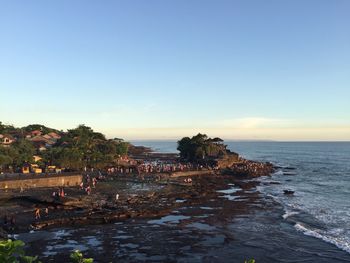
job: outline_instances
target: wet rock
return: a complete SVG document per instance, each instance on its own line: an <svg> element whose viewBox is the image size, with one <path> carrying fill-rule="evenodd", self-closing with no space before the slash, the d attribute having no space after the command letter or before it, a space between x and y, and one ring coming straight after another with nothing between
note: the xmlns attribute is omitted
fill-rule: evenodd
<svg viewBox="0 0 350 263"><path fill-rule="evenodd" d="M294 167L284 167L283 170L296 170L296 168Z"/></svg>
<svg viewBox="0 0 350 263"><path fill-rule="evenodd" d="M287 195L294 195L295 192L292 190L290 190L286 189L285 191L284 189L284 194Z"/></svg>
<svg viewBox="0 0 350 263"><path fill-rule="evenodd" d="M3 239L7 239L8 237L8 235L5 230L0 227L0 240Z"/></svg>

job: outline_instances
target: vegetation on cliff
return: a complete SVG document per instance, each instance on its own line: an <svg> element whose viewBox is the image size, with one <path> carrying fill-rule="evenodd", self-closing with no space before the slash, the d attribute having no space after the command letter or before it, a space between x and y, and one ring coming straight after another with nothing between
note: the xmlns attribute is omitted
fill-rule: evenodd
<svg viewBox="0 0 350 263"><path fill-rule="evenodd" d="M36 163L40 167L54 166L77 170L87 167L101 168L113 163L119 156L127 154L128 150L130 144L120 139L108 139L101 133L93 131L93 129L84 125L79 125L76 129L71 129L66 132L60 131L38 124L33 124L21 128L17 128L11 125L5 125L0 122L0 171L9 171L16 172L20 170L24 165ZM34 161L34 156L38 157Z"/></svg>
<svg viewBox="0 0 350 263"><path fill-rule="evenodd" d="M91 128L84 125L81 125L76 128L69 130L59 139L55 145L43 153L44 160L49 164L72 169L80 169L87 167L102 168L113 163L116 158L127 153L129 144L119 139L107 139L102 133L94 132Z"/></svg>
<svg viewBox="0 0 350 263"><path fill-rule="evenodd" d="M0 146L0 171L7 168L8 167L20 167L26 163L28 162L32 162L33 160L33 156L36 152L35 148L31 142L22 138L16 141L8 147Z"/></svg>
<svg viewBox="0 0 350 263"><path fill-rule="evenodd" d="M192 162L201 162L207 159L212 158L217 158L223 156L228 153L227 146L223 144L223 140L217 137L212 139L205 134L199 133L191 138L185 137L178 141L178 145L177 149L178 149L180 153L180 157L184 160Z"/></svg>

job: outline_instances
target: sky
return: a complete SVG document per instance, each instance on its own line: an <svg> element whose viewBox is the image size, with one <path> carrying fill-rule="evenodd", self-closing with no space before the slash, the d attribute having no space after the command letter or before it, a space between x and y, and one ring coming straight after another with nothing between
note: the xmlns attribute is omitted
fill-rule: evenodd
<svg viewBox="0 0 350 263"><path fill-rule="evenodd" d="M86 0L36 1L0 0L0 122L20 126L36 123L63 130L85 124L111 138L117 137L129 140L142 139L177 139L200 132L225 139L301 141L308 140L350 140L350 1L344 0L240 0L136 0L90 1Z"/></svg>

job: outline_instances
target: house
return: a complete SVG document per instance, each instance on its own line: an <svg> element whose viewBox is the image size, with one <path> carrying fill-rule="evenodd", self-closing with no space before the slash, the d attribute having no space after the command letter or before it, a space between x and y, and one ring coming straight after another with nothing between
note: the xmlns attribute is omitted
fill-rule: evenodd
<svg viewBox="0 0 350 263"><path fill-rule="evenodd" d="M46 143L46 147L50 147L51 146L57 142L58 138L60 138L60 136L55 133L49 133L42 136L42 137L47 140Z"/></svg>
<svg viewBox="0 0 350 263"><path fill-rule="evenodd" d="M50 137L53 138L57 140L61 138L62 137L58 134L54 132L51 132L46 135L52 136Z"/></svg>
<svg viewBox="0 0 350 263"><path fill-rule="evenodd" d="M39 151L43 151L46 150L46 146L51 144L50 140L47 139L42 136L38 135L39 136L36 136L32 138L28 139L29 140L33 143L36 149L39 149Z"/></svg>
<svg viewBox="0 0 350 263"><path fill-rule="evenodd" d="M42 169L36 164L31 164L31 169L34 173L38 174L36 173L42 173Z"/></svg>
<svg viewBox="0 0 350 263"><path fill-rule="evenodd" d="M38 150L41 152L47 150L46 146L42 145L43 146L38 147Z"/></svg>
<svg viewBox="0 0 350 263"><path fill-rule="evenodd" d="M3 146L8 146L14 142L15 142L15 138L13 136L9 135L1 135L0 137L0 141Z"/></svg>
<svg viewBox="0 0 350 263"><path fill-rule="evenodd" d="M30 134L32 137L39 136L43 133L39 130L33 130L35 131L31 131Z"/></svg>
<svg viewBox="0 0 350 263"><path fill-rule="evenodd" d="M46 134L42 136L44 138L49 140L53 138L54 137L52 137L48 134Z"/></svg>
<svg viewBox="0 0 350 263"><path fill-rule="evenodd" d="M22 167L22 173L25 174L31 173L30 172L30 168L32 167L28 164L24 164Z"/></svg>
<svg viewBox="0 0 350 263"><path fill-rule="evenodd" d="M37 162L43 159L39 156L35 155L33 156L34 162Z"/></svg>
<svg viewBox="0 0 350 263"><path fill-rule="evenodd" d="M43 143L45 144L49 142L49 139L48 139L43 136L39 135L34 137L33 137L28 140L32 141L34 143Z"/></svg>

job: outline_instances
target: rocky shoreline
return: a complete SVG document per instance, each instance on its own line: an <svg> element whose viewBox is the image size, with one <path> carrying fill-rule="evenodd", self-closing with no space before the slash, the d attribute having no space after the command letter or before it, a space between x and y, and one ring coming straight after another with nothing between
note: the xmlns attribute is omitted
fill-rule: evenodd
<svg viewBox="0 0 350 263"><path fill-rule="evenodd" d="M66 226L112 223L132 218L153 218L165 215L182 204L179 200L187 200L194 203L199 202L204 196L217 195L216 189L223 188L229 184L236 184L243 188L251 187L250 183L243 182L248 178L270 174L274 167L270 164L263 164L247 161L239 168L220 170L197 171L202 176L159 176L155 174L142 176L141 180L139 176L109 176L97 183L96 188L92 189L91 195L87 195L83 190L75 187L65 189L66 196L58 200L51 195L57 189L47 188L29 189L22 193L15 190L0 194L2 228L0 233L4 239L9 234L39 229ZM35 219L33 212L38 208L41 212L41 219ZM12 223L5 222L5 217L14 218ZM185 178L191 178L191 183L185 182ZM141 189L132 187L137 184ZM116 200L116 193L121 197ZM43 213L47 208L48 214Z"/></svg>

